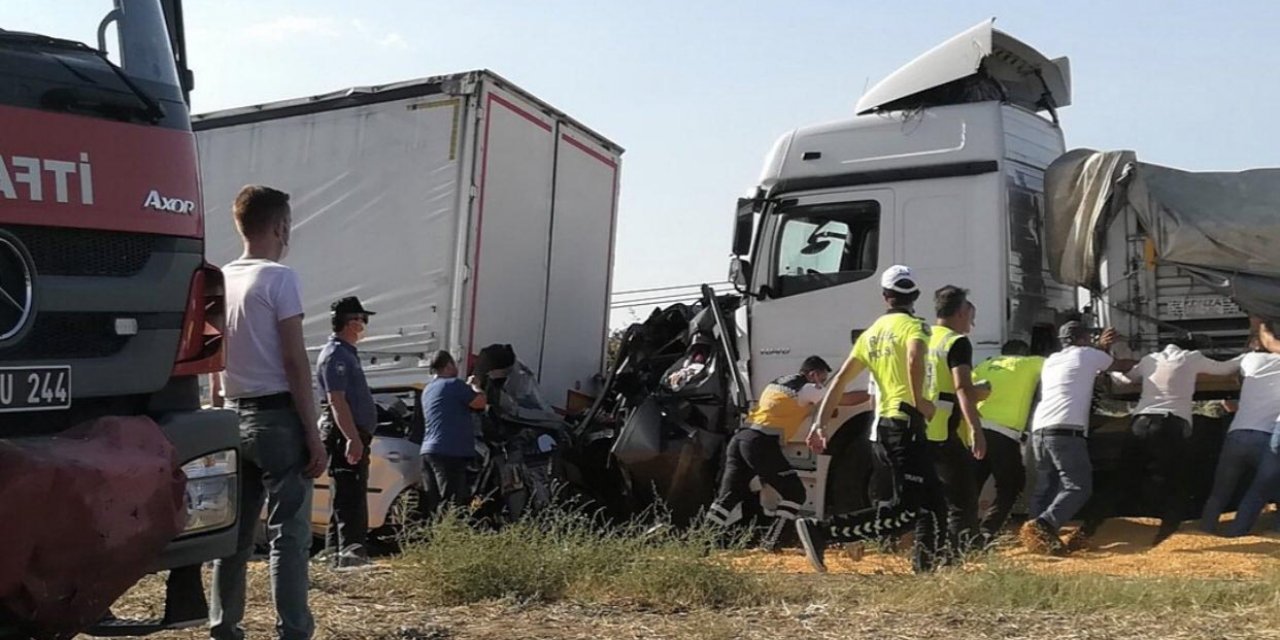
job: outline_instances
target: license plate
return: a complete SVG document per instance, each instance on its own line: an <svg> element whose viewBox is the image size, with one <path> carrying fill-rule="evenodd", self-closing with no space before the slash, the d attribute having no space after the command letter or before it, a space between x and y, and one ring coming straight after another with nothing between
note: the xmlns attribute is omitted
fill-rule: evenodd
<svg viewBox="0 0 1280 640"><path fill-rule="evenodd" d="M30 367L8 368L0 367L0 413L65 410L71 407L71 368L67 366L51 366L49 367Z"/></svg>

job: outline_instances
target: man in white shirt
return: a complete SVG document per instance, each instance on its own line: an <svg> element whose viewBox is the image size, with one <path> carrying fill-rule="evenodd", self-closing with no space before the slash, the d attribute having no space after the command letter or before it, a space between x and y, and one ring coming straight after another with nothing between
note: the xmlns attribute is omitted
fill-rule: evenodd
<svg viewBox="0 0 1280 640"><path fill-rule="evenodd" d="M1157 545L1176 532L1187 512L1188 495L1186 466L1188 459L1187 447L1192 431L1192 403L1198 375L1229 375L1239 371L1239 361L1220 362L1177 344L1169 344L1162 351L1145 356L1129 372L1112 372L1111 378L1119 384L1142 384L1141 396L1123 445L1120 466L1123 481L1081 529L1085 536L1091 536L1108 516L1124 491L1140 493L1148 477L1154 495L1161 496L1161 524L1152 544Z"/></svg>
<svg viewBox="0 0 1280 640"><path fill-rule="evenodd" d="M1065 347L1045 360L1041 376L1041 399L1035 411L1032 423L1032 443L1036 468L1036 482L1030 505L1032 517L1019 532L1023 542L1031 550L1044 553L1061 554L1067 552L1058 534L1059 529L1074 517L1087 502L1092 492L1092 468L1086 438L1091 415L1094 384L1098 374L1122 368L1129 363L1118 363L1108 352L1117 335L1112 328L1102 333L1096 347L1091 345L1091 331L1078 321L1070 321L1060 327L1059 337Z"/></svg>
<svg viewBox="0 0 1280 640"><path fill-rule="evenodd" d="M1236 517L1226 533L1230 537L1241 536L1249 533L1266 503L1273 499L1280 488L1280 455L1271 444L1280 416L1280 354L1257 352L1245 354L1235 361L1243 378L1238 409L1229 428L1217 466L1213 488L1202 513L1200 529L1208 533L1215 533L1220 515L1244 478L1252 474L1253 480L1237 510ZM1260 343L1265 346L1276 345L1276 324L1269 322L1260 327Z"/></svg>
<svg viewBox="0 0 1280 640"><path fill-rule="evenodd" d="M322 474L327 457L317 429L317 415L302 328L303 312L298 277L292 269L279 263L289 248L291 217L288 194L268 187L247 185L236 197L232 212L244 245L244 255L224 267L226 310L226 369L217 385L228 406L239 414L241 437L239 543L235 556L214 563L210 636L215 640L242 640L246 592L246 572L263 503L267 502L271 585L277 613L277 632L281 640L309 640L315 629L308 603L312 480Z"/></svg>

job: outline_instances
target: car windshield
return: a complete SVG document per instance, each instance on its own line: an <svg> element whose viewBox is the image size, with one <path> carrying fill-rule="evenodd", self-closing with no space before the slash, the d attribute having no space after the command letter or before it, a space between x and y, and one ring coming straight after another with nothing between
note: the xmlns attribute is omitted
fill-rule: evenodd
<svg viewBox="0 0 1280 640"><path fill-rule="evenodd" d="M177 87L179 82L163 11L158 0L4 0L0 5L0 46L68 52L76 42L100 52L133 80Z"/></svg>

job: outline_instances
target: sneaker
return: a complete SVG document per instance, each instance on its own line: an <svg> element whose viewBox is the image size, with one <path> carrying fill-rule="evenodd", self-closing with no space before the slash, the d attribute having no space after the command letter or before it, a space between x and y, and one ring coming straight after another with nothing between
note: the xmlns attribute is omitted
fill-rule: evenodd
<svg viewBox="0 0 1280 640"><path fill-rule="evenodd" d="M346 546L341 552L337 554L333 560L335 568L352 568L365 566L371 564L366 549L361 545L357 543Z"/></svg>
<svg viewBox="0 0 1280 640"><path fill-rule="evenodd" d="M1036 519L1025 522L1019 531L1019 537L1023 545L1031 552L1049 555L1064 555L1065 550L1061 540L1050 524L1041 519Z"/></svg>
<svg viewBox="0 0 1280 640"><path fill-rule="evenodd" d="M1063 546L1067 552L1071 553L1089 550L1091 547L1092 535L1082 528L1074 530L1067 536Z"/></svg>
<svg viewBox="0 0 1280 640"><path fill-rule="evenodd" d="M347 569L363 567L371 565L371 561L366 557L358 555L345 553L339 555L335 560L334 567L338 569Z"/></svg>
<svg viewBox="0 0 1280 640"><path fill-rule="evenodd" d="M807 557L816 572L823 573L827 570L824 561L824 556L827 543L827 537L818 521L806 518L796 519L796 530Z"/></svg>

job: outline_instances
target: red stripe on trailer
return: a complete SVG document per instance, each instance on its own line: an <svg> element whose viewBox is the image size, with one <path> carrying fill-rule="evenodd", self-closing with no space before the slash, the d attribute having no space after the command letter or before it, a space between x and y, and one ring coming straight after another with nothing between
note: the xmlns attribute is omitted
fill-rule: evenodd
<svg viewBox="0 0 1280 640"><path fill-rule="evenodd" d="M615 161L607 156L589 147L583 143L573 138L566 134L562 134L562 139L567 142L572 146L580 150L595 159L615 170L615 179L616 175L617 165Z"/></svg>

